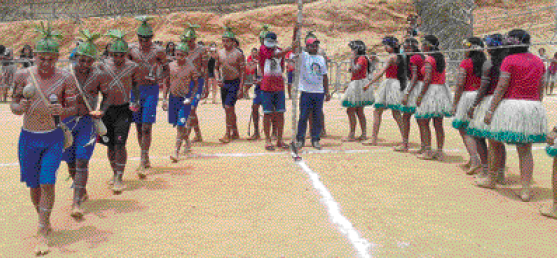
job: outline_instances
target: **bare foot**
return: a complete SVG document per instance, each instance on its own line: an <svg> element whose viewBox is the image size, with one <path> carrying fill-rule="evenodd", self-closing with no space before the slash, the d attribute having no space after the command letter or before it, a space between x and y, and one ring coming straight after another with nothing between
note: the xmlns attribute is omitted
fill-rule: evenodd
<svg viewBox="0 0 557 258"><path fill-rule="evenodd" d="M524 187L520 192L520 199L524 202L529 202L531 198L531 188L529 187Z"/></svg>
<svg viewBox="0 0 557 258"><path fill-rule="evenodd" d="M77 219L81 219L82 218L84 213L80 206L76 205L73 206L73 207L70 215L75 218Z"/></svg>
<svg viewBox="0 0 557 258"><path fill-rule="evenodd" d="M34 250L35 255L39 256L48 254L49 253L48 240L51 229L47 228L44 228L39 230L37 237L38 243Z"/></svg>
<svg viewBox="0 0 557 258"><path fill-rule="evenodd" d="M467 175L473 175L477 173L481 167L481 165L477 165L473 166L469 167L469 168L466 172Z"/></svg>
<svg viewBox="0 0 557 258"><path fill-rule="evenodd" d="M475 182L476 186L483 188L494 189L496 188L495 182L488 176L484 177L476 177Z"/></svg>
<svg viewBox="0 0 557 258"><path fill-rule="evenodd" d="M363 141L367 140L367 136L364 134L361 135L361 136L357 138L357 141Z"/></svg>
<svg viewBox="0 0 557 258"><path fill-rule="evenodd" d="M250 137L246 139L252 141L255 140L259 140L261 138L260 134L255 134Z"/></svg>
<svg viewBox="0 0 557 258"><path fill-rule="evenodd" d="M146 178L146 167L142 165L140 165L136 170L136 172L139 178L142 179Z"/></svg>
<svg viewBox="0 0 557 258"><path fill-rule="evenodd" d="M113 178L107 181L107 184L110 185L114 185L115 177L114 175Z"/></svg>
<svg viewBox="0 0 557 258"><path fill-rule="evenodd" d="M240 139L240 138L239 134L233 134L231 138L231 140L236 140Z"/></svg>
<svg viewBox="0 0 557 258"><path fill-rule="evenodd" d="M399 152L408 152L408 148L407 144L406 147L403 143L402 145L400 145L394 148L394 151Z"/></svg>
<svg viewBox="0 0 557 258"><path fill-rule="evenodd" d="M459 164L460 167L464 170L469 170L471 166L471 160L467 160L469 161L466 163Z"/></svg>
<svg viewBox="0 0 557 258"><path fill-rule="evenodd" d="M123 190L125 190L126 187L125 186L123 183L123 182L116 180L114 185L112 189L113 193L117 195L117 194L121 194Z"/></svg>
<svg viewBox="0 0 557 258"><path fill-rule="evenodd" d="M553 204L554 205L543 207L540 210L541 215L549 217L553 219L557 219L557 205Z"/></svg>
<svg viewBox="0 0 557 258"><path fill-rule="evenodd" d="M353 136L355 135L350 135L341 139L343 140L341 141L346 142L354 142L358 140Z"/></svg>
<svg viewBox="0 0 557 258"><path fill-rule="evenodd" d="M228 136L224 136L224 137L219 139L220 142L223 143L228 143L230 142L230 138Z"/></svg>
<svg viewBox="0 0 557 258"><path fill-rule="evenodd" d="M178 155L170 155L169 157L172 163L177 163L179 160Z"/></svg>
<svg viewBox="0 0 557 258"><path fill-rule="evenodd" d="M435 154L431 151L424 151L424 152L418 155L417 156L418 159L427 160L431 160L435 159Z"/></svg>
<svg viewBox="0 0 557 258"><path fill-rule="evenodd" d="M190 142L194 143L198 142L202 142L203 140L201 135L196 135L195 138Z"/></svg>

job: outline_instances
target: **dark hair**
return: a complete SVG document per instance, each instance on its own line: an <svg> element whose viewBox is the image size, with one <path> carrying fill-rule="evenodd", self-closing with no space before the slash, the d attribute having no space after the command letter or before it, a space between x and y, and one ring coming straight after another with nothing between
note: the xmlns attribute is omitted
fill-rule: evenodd
<svg viewBox="0 0 557 258"><path fill-rule="evenodd" d="M170 41L166 44L166 54L168 55L175 56L176 46L174 42ZM171 51L170 47L171 43L174 47Z"/></svg>
<svg viewBox="0 0 557 258"><path fill-rule="evenodd" d="M33 50L31 46L29 45L24 45L20 52L20 55L23 55L21 56L25 55L25 49L28 49L30 52L30 56L32 59L33 55Z"/></svg>
<svg viewBox="0 0 557 258"><path fill-rule="evenodd" d="M473 65L473 72L476 76L481 78L482 72L482 68L484 63L487 59L483 50L471 50L469 56L469 57L472 61ZM484 45L481 39L476 37L472 37L467 39L466 40L476 46L482 47L483 49Z"/></svg>
<svg viewBox="0 0 557 258"><path fill-rule="evenodd" d="M6 48L4 45L0 45L0 54L3 54L5 52Z"/></svg>
<svg viewBox="0 0 557 258"><path fill-rule="evenodd" d="M358 56L359 55L365 55L366 51L366 46L364 42L360 40L354 40L356 41L352 41L348 44L351 49L352 50L356 50Z"/></svg>
<svg viewBox="0 0 557 258"><path fill-rule="evenodd" d="M198 41L197 44L201 46L205 46L205 43L202 41Z"/></svg>
<svg viewBox="0 0 557 258"><path fill-rule="evenodd" d="M258 49L256 48L252 48L251 52L252 51L253 52L254 51L258 51Z"/></svg>
<svg viewBox="0 0 557 258"><path fill-rule="evenodd" d="M443 54L440 52L436 52L428 55L433 56L436 62L437 72L441 73L445 70L446 66L445 58ZM432 35L427 35L424 37L425 41L426 41L432 45L432 50L435 51L439 51L439 41L436 36Z"/></svg>
<svg viewBox="0 0 557 258"><path fill-rule="evenodd" d="M490 54L491 58L492 67L490 71L490 75L491 81L495 81L499 79L500 73L500 67L504 59L508 54L508 49L504 48L496 48L494 49L489 49L488 52ZM486 40L487 46L492 47L501 46L504 38L501 34L493 34L486 37L491 40Z"/></svg>
<svg viewBox="0 0 557 258"><path fill-rule="evenodd" d="M236 46L239 47L240 47L240 43L238 39L236 38L232 38L231 40L238 45Z"/></svg>
<svg viewBox="0 0 557 258"><path fill-rule="evenodd" d="M530 36L526 31L519 29L514 29L509 32L507 36L508 36L507 43L509 45L529 45L531 37ZM529 48L529 46L519 46L515 47L509 48L509 55L528 52Z"/></svg>
<svg viewBox="0 0 557 258"><path fill-rule="evenodd" d="M409 53L406 53L406 60L405 64L407 73L407 78L411 79L412 73L410 65L410 59L415 55L419 55L421 56L423 60L425 60L425 56L424 55L420 53L419 44L418 40L414 38L408 38L403 42L406 44L410 44L411 47L413 52Z"/></svg>
<svg viewBox="0 0 557 258"><path fill-rule="evenodd" d="M401 47L397 38L392 36L388 36L383 38L382 43L384 45L391 46L389 47L393 48L393 53L397 55L397 59L396 64L398 68L397 71L397 80L399 80L400 85L400 89L401 91L405 90L406 86L407 76L406 70L407 70L404 57L400 54L400 47Z"/></svg>

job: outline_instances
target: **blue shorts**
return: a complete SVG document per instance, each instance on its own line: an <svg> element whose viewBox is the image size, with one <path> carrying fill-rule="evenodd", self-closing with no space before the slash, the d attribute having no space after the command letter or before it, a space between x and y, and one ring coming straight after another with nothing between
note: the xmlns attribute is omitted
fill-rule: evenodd
<svg viewBox="0 0 557 258"><path fill-rule="evenodd" d="M139 102L140 104L140 110L137 112L133 112L133 122L138 124L145 123L152 124L156 122L156 111L158 103L159 93L159 86L155 84L156 85L142 85L138 86L140 90L140 98ZM136 101L132 93L131 102L135 102Z"/></svg>
<svg viewBox="0 0 557 258"><path fill-rule="evenodd" d="M62 158L62 154L64 147L64 134L61 129L57 129L47 132L32 132L22 129L19 140L18 150L18 154L20 166L20 181L25 183L30 188L38 188L40 185L55 184L56 180L56 173L60 165Z"/></svg>
<svg viewBox="0 0 557 258"><path fill-rule="evenodd" d="M262 92L259 84L256 84L255 89L254 87L254 92L255 96L253 100L253 105L261 105L263 101Z"/></svg>
<svg viewBox="0 0 557 258"><path fill-rule="evenodd" d="M90 116L86 115L87 116L76 117L74 116L64 119L64 121L68 127L72 130L72 134L74 138L73 145L63 151L63 155L62 160L68 163L75 163L76 159L85 160L90 160L92 156L95 147L96 139L96 135L92 119ZM91 145L84 147L87 144L92 140L90 139L95 139Z"/></svg>
<svg viewBox="0 0 557 258"><path fill-rule="evenodd" d="M290 71L286 74L288 74L288 83L286 84L291 84L293 83L294 75L293 71Z"/></svg>
<svg viewBox="0 0 557 258"><path fill-rule="evenodd" d="M185 126L188 118L191 111L192 105L184 105L183 102L185 98L183 97L178 97L170 95L169 99L168 116L168 122L174 126Z"/></svg>
<svg viewBox="0 0 557 258"><path fill-rule="evenodd" d="M203 95L204 82L204 78L201 78L201 76L198 80L198 89L196 94L192 100L192 105L193 107L197 107L199 102L201 99ZM193 89L194 85L194 84L193 80L190 84L190 89ZM188 97L192 96L190 95L192 94L188 94Z"/></svg>
<svg viewBox="0 0 557 258"><path fill-rule="evenodd" d="M264 114L268 114L277 112L278 113L282 113L286 112L285 103L285 92L283 91L277 91L273 92L265 91L261 90L263 99L262 106L263 104L263 112Z"/></svg>
<svg viewBox="0 0 557 258"><path fill-rule="evenodd" d="M228 106L232 107L235 106L237 99L238 92L240 83L240 79L236 79L234 80L226 80L224 81L224 85L221 89L221 93L222 105L223 107Z"/></svg>

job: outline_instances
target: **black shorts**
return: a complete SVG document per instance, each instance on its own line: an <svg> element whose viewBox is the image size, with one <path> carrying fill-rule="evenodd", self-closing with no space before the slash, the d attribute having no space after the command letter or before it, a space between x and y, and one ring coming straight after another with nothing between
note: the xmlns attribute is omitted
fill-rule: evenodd
<svg viewBox="0 0 557 258"><path fill-rule="evenodd" d="M116 145L125 145L129 134L130 126L133 120L132 116L132 112L129 108L129 103L126 104L110 106L102 118L102 120L105 125L107 129L107 133L104 137L100 137L99 143L103 144L107 146L112 147Z"/></svg>

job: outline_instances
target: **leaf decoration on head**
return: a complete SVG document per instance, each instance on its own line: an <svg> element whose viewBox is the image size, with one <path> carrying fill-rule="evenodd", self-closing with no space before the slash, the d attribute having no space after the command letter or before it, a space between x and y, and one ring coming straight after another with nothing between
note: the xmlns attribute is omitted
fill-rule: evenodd
<svg viewBox="0 0 557 258"><path fill-rule="evenodd" d="M124 38L127 34L124 32L120 30L110 30L104 35L106 36L116 40L124 40Z"/></svg>
<svg viewBox="0 0 557 258"><path fill-rule="evenodd" d="M40 23L40 26L38 25L35 26L34 31L40 34L41 38L48 39L60 39L63 37L61 33L58 32L53 30L49 21L46 26L42 20Z"/></svg>
<svg viewBox="0 0 557 258"><path fill-rule="evenodd" d="M186 41L188 40L197 38L197 35L195 30L196 28L200 28L200 26L196 24L192 24L188 22L188 26L180 37L181 41Z"/></svg>
<svg viewBox="0 0 557 258"><path fill-rule="evenodd" d="M83 40L86 42L95 43L93 42L101 37L101 34L97 32L95 32L91 33L88 29L82 29L84 30L80 30L79 33Z"/></svg>
<svg viewBox="0 0 557 258"><path fill-rule="evenodd" d="M128 49L128 45L125 40L124 38L126 35L126 33L120 30L110 30L104 35L113 39L113 41L109 50L109 51L117 53L127 53Z"/></svg>
<svg viewBox="0 0 557 258"><path fill-rule="evenodd" d="M142 22L142 23L146 24L148 21L153 20L154 20L154 17L145 15L141 16L136 16L135 19Z"/></svg>
<svg viewBox="0 0 557 258"><path fill-rule="evenodd" d="M233 31L234 28L229 26L230 25L225 25L224 27L225 31L223 35L223 38L235 38L235 35Z"/></svg>
<svg viewBox="0 0 557 258"><path fill-rule="evenodd" d="M270 25L266 24L263 24L262 27L262 29L260 33L259 32L259 36L262 40L264 38L269 31Z"/></svg>
<svg viewBox="0 0 557 258"><path fill-rule="evenodd" d="M188 22L188 28L193 29L201 28L200 25L194 24L190 24L192 23Z"/></svg>

